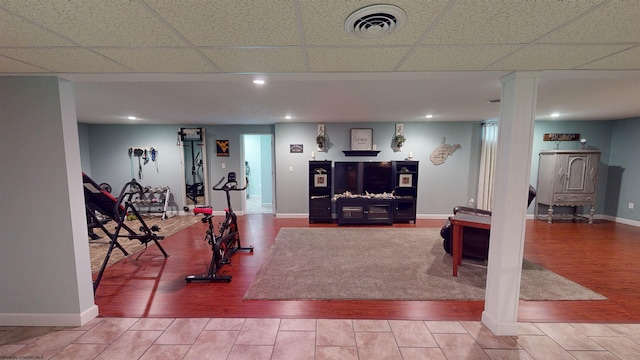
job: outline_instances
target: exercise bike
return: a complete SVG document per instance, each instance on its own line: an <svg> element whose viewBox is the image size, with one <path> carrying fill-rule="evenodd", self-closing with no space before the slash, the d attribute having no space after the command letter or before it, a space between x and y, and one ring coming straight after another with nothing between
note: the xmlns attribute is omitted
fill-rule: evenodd
<svg viewBox="0 0 640 360"><path fill-rule="evenodd" d="M213 223L213 209L210 207L198 207L194 208L194 214L203 214L202 222L208 224L208 228L205 236L205 240L212 248L212 257L207 274L201 275L191 275L184 278L187 283L194 281L221 282L231 282L231 275L218 275L217 273L223 265L230 264L232 255L239 250L244 250L253 253L253 246L245 247L241 246L240 238L237 221L237 217L232 208L230 197L230 191L244 191L248 186L248 179L244 178L246 183L244 187L238 188L235 171L227 174L227 181L222 185L225 180L224 176L217 184L213 185L213 191L223 191L226 193L227 205L224 222L219 224L218 232L216 235Z"/></svg>

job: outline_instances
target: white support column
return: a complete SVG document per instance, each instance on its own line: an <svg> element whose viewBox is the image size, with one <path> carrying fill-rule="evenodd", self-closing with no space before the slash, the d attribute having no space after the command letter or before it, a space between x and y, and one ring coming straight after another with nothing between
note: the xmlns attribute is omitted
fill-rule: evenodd
<svg viewBox="0 0 640 360"><path fill-rule="evenodd" d="M53 77L0 77L0 118L3 128L0 138L0 237L0 326L81 326L99 314L94 301L81 176L80 151L73 84Z"/></svg>
<svg viewBox="0 0 640 360"><path fill-rule="evenodd" d="M492 213L492 223L488 263L485 305L481 322L497 335L518 335L517 317L522 266L530 168L533 131L539 72L514 72L500 79L503 84L499 124L498 149L496 164L496 174Z"/></svg>

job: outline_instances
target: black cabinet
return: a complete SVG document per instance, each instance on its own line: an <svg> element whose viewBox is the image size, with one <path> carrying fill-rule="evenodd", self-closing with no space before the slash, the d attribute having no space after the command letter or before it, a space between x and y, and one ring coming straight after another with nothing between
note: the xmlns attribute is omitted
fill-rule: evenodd
<svg viewBox="0 0 640 360"><path fill-rule="evenodd" d="M392 174L394 185L395 204L394 209L394 222L416 222L416 207L418 176L418 161L392 161Z"/></svg>
<svg viewBox="0 0 640 360"><path fill-rule="evenodd" d="M309 161L309 222L332 222L331 202L332 188L332 165L331 161Z"/></svg>
<svg viewBox="0 0 640 360"><path fill-rule="evenodd" d="M392 225L394 220L394 199L353 198L339 198L336 202L336 209L338 220L338 225L351 224L381 224Z"/></svg>
<svg viewBox="0 0 640 360"><path fill-rule="evenodd" d="M332 204L331 197L335 194L338 198L335 202L335 215L339 225L348 224L387 224L391 225L395 222L416 222L418 171L418 161L338 162L334 164L330 161L309 161L309 222L332 221Z"/></svg>

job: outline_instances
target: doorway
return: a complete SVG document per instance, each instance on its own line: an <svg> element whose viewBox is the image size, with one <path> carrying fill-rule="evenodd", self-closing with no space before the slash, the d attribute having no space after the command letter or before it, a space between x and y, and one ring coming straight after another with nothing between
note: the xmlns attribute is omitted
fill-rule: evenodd
<svg viewBox="0 0 640 360"><path fill-rule="evenodd" d="M244 172L249 182L249 186L246 192L245 204L244 208L246 213L273 213L274 206L273 205L274 193L272 149L273 145L273 136L270 134L243 134Z"/></svg>

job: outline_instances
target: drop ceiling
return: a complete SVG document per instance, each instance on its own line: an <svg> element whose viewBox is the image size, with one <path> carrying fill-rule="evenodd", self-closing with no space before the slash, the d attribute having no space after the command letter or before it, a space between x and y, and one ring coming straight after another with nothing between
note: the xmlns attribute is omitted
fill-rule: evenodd
<svg viewBox="0 0 640 360"><path fill-rule="evenodd" d="M137 116L143 124L271 124L281 122L329 122L426 121L424 115L433 114L431 121L479 121L498 118L499 104L486 103L501 96L500 78L513 71L540 71L540 78L536 118L546 120L553 111L570 120L592 120L640 117L640 1L611 0L539 1L420 1L398 0L383 2L399 7L407 14L404 24L381 38L360 38L345 30L345 20L356 11L377 1L311 0L250 1L244 0L177 1L173 0L116 1L44 0L0 0L0 75L57 76L75 83L78 121L89 123L124 123L129 115ZM251 81L259 76L267 83L257 87Z"/></svg>

